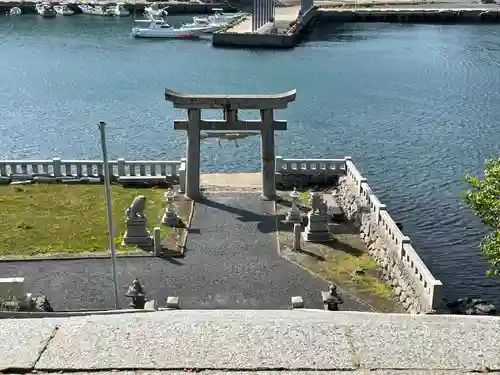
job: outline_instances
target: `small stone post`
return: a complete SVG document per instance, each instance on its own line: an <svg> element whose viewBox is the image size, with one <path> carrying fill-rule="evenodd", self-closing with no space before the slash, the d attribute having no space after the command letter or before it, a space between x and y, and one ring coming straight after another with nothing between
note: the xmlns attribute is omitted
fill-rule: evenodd
<svg viewBox="0 0 500 375"><path fill-rule="evenodd" d="M153 230L153 243L155 255L157 257L161 257L162 255L162 247L161 240L160 227L155 227Z"/></svg>
<svg viewBox="0 0 500 375"><path fill-rule="evenodd" d="M294 223L293 234L294 237L293 242L293 250L296 251L300 251L301 249L301 235L302 231L301 224L296 223L295 225Z"/></svg>

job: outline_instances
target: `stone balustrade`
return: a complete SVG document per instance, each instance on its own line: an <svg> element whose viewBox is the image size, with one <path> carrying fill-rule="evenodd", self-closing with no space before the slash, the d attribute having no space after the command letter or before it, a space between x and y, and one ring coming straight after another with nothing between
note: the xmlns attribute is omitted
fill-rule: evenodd
<svg viewBox="0 0 500 375"><path fill-rule="evenodd" d="M404 268L402 276L411 279L412 286L416 288L416 293L420 299L420 305L422 310L432 310L437 308L441 305L443 296L443 286L441 281L435 279L429 270L419 256L411 244L410 238L404 235L398 227L387 211L387 207L379 201L368 184L367 179L363 177L352 161L351 157L345 157L346 171L346 178L351 187L351 191L355 194L360 201L361 205L369 211L370 217L370 222L368 226L378 229L378 233L381 233L385 242L395 253L399 262L399 268ZM367 242L370 233L373 233L373 229L367 230L365 242ZM373 244L373 237L369 239ZM365 224L361 222L360 225Z"/></svg>
<svg viewBox="0 0 500 375"><path fill-rule="evenodd" d="M345 166L346 164L344 159L310 159L306 158L296 159L286 159L280 156L276 156L276 186L280 189L289 189L298 186L304 187L318 185L325 185L332 186L336 185L338 178L346 173Z"/></svg>
<svg viewBox="0 0 500 375"><path fill-rule="evenodd" d="M345 171L345 159L304 159L306 158L298 159L286 159L280 156L276 156L276 172L278 173L285 172L314 174L319 172L324 173L338 174L340 170Z"/></svg>
<svg viewBox="0 0 500 375"><path fill-rule="evenodd" d="M74 177L78 178L89 177L99 177L103 175L103 164L102 160L63 160L59 158L54 158L51 160L0 160L0 177L7 177L24 176L28 177L37 176L64 177ZM131 161L123 159L109 161L110 176L117 178L128 176L151 176L170 177L175 179L180 177L181 171L181 161Z"/></svg>

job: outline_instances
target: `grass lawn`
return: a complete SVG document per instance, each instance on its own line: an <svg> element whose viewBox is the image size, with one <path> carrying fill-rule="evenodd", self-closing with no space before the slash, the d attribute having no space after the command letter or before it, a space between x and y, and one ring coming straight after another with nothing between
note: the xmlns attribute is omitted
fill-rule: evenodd
<svg viewBox="0 0 500 375"><path fill-rule="evenodd" d="M107 216L104 185L96 185L33 184L35 185L0 186L0 256L13 255L28 255L44 253L57 253L100 252L109 250L108 239ZM111 190L115 231L115 240L118 250L131 250L131 247L122 247L121 243L125 230L125 211L137 195L147 196L146 212L149 230L160 224L165 205L163 196L165 189L138 189L124 188L120 185L113 185ZM162 227L162 235L168 235L173 229Z"/></svg>

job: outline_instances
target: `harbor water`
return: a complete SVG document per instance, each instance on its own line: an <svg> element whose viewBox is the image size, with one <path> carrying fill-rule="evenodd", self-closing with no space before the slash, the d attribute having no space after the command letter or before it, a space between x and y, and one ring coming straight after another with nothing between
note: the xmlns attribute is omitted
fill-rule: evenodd
<svg viewBox="0 0 500 375"><path fill-rule="evenodd" d="M277 153L285 157L306 157L329 158L351 155L395 220L402 222L415 247L431 270L445 285L447 297L480 296L500 305L500 280L485 277L485 265L478 246L485 229L461 201L465 188L461 178L467 172L480 173L485 158L500 155L499 106L500 68L500 25L432 25L364 24L320 25L297 49L286 51L215 49L207 40L136 40L130 36L133 19L99 18L83 15L45 19L32 15L15 17L0 16L0 135L0 158L100 158L97 121L108 122L110 156L132 159L179 159L185 151L185 133L173 131L173 119L185 118L185 113L172 107L163 97L164 88L193 93L275 93L297 89L297 101L276 116L288 120L288 131L277 133ZM202 144L202 169L207 172L256 171L259 167L259 139L254 137L240 142L239 146L208 140ZM188 19L171 17L167 22L177 25ZM241 117L256 118L257 113L249 112ZM221 113L209 112L205 116L222 117Z"/></svg>

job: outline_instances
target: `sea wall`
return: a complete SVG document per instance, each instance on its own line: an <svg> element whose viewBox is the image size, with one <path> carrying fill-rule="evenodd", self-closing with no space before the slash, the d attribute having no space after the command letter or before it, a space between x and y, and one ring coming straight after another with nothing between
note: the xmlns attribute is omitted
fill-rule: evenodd
<svg viewBox="0 0 500 375"><path fill-rule="evenodd" d="M409 237L405 236L400 230L389 214L385 205L381 204L350 158L346 158L346 176L340 177L336 198L343 209L347 218L353 222L355 226L359 228L361 237L369 250L370 254L380 267L382 278L393 287L394 294L408 313L429 313L441 310L443 305L443 286L441 282L435 279L413 248Z"/></svg>

